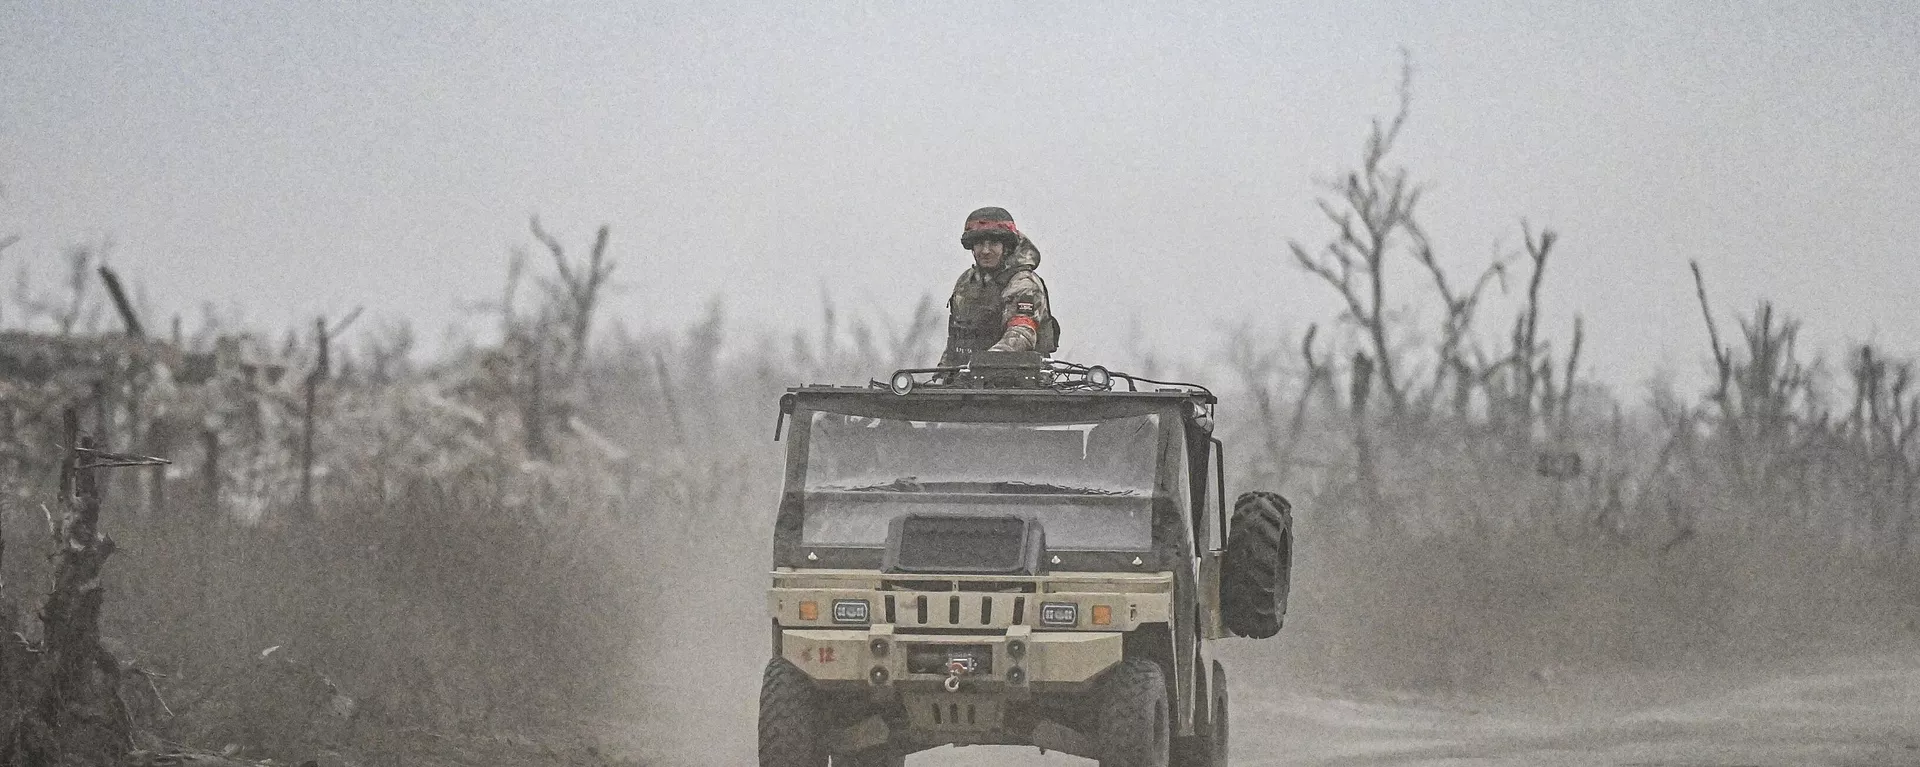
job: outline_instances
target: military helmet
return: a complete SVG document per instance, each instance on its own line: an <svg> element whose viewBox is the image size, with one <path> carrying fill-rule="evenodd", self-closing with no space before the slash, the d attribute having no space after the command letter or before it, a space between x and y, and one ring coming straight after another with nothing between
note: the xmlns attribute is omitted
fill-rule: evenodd
<svg viewBox="0 0 1920 767"><path fill-rule="evenodd" d="M967 216L961 237L963 248L970 249L978 242L990 239L997 239L1003 241L1011 248L1019 242L1020 236L1012 216L1002 207L984 207L974 211Z"/></svg>

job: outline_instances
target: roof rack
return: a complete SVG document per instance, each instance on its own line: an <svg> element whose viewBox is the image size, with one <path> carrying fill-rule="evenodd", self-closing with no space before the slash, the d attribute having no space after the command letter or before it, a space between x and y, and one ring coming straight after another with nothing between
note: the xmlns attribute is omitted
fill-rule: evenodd
<svg viewBox="0 0 1920 767"><path fill-rule="evenodd" d="M868 387L887 390L903 396L920 389L1034 389L1067 392L1089 392L1112 391L1117 381L1126 381L1127 391L1138 392L1141 384L1163 387L1160 391L1179 391L1202 396L1210 402L1216 398L1209 389L1199 384L1152 379L1095 365L1084 365L1068 361L1048 359L1035 352L981 352L973 354L965 366L897 369L886 382L870 379Z"/></svg>

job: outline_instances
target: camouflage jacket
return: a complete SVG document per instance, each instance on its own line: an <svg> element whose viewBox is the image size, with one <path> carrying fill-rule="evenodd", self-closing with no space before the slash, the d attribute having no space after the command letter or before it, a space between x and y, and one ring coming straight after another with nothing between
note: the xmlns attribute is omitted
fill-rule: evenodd
<svg viewBox="0 0 1920 767"><path fill-rule="evenodd" d="M1040 252L1025 235L997 270L987 271L973 265L959 276L948 304L950 315L947 345L939 363L943 368L964 364L971 352L988 350L1053 352L1057 348L1058 327L1051 314L1045 284L1035 272L1040 263Z"/></svg>

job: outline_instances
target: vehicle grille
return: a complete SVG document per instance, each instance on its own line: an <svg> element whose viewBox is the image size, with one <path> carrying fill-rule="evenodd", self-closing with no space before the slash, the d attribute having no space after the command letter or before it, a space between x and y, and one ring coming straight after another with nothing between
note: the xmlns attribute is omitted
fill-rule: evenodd
<svg viewBox="0 0 1920 767"><path fill-rule="evenodd" d="M885 594L882 601L883 618L886 623L933 630L968 629L1014 625L1027 625L1027 598L1023 595L992 594L975 597L970 594L897 592Z"/></svg>

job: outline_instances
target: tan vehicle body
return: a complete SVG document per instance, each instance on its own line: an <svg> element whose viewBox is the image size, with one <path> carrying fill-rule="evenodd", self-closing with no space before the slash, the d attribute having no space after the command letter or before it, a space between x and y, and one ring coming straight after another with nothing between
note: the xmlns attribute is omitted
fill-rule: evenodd
<svg viewBox="0 0 1920 767"><path fill-rule="evenodd" d="M897 767L906 754L945 744L1031 745L1123 767L1219 767L1226 763L1225 675L1213 652L1214 640L1246 633L1223 600L1223 570L1231 573L1225 495L1217 483L1223 448L1211 435L1212 394L1199 387L1117 392L1092 382L1091 370L1029 366L1014 368L1015 386L974 388L958 384L915 395L913 381L886 389L813 387L792 390L781 406L795 424L766 600L773 650L762 689L761 764L765 767Z"/></svg>

